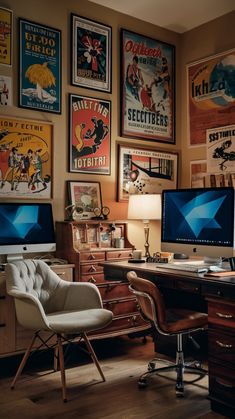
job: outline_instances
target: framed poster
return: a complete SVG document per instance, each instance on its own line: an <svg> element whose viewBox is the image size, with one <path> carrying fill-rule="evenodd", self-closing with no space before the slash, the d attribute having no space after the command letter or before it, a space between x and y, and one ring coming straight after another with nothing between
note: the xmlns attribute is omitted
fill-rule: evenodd
<svg viewBox="0 0 235 419"><path fill-rule="evenodd" d="M21 19L19 19L20 41L19 55L20 55L19 105L20 107L61 114L61 32L60 30Z"/></svg>
<svg viewBox="0 0 235 419"><path fill-rule="evenodd" d="M112 27L72 14L71 16L72 24L71 23L72 31L72 62L71 66L72 72L71 79L71 83L78 86L107 92L111 92L111 59L112 37Z"/></svg>
<svg viewBox="0 0 235 419"><path fill-rule="evenodd" d="M127 137L138 138L173 144L175 143L174 112L175 66L174 62L175 52L174 46L139 34L122 29L121 32L121 129L121 135Z"/></svg>
<svg viewBox="0 0 235 419"><path fill-rule="evenodd" d="M98 99L70 94L69 97L70 121L70 133L69 170L72 172L95 174L110 174L110 165L111 159L110 155L111 147L111 102L107 100Z"/></svg>
<svg viewBox="0 0 235 419"><path fill-rule="evenodd" d="M205 188L216 187L235 187L235 170L228 172L223 173L213 172L208 172L207 161L205 160L195 160L190 163L190 177L191 181L190 183L192 188L205 187Z"/></svg>
<svg viewBox="0 0 235 419"><path fill-rule="evenodd" d="M76 219L89 219L95 216L94 209L98 207L101 208L102 206L101 190L99 182L95 182L85 181L87 182L79 181L68 181L68 190L69 204L75 206L77 211L77 215Z"/></svg>
<svg viewBox="0 0 235 419"><path fill-rule="evenodd" d="M0 7L0 31L1 35L0 50L0 64L10 66L12 65L12 48L13 26L13 11L3 7Z"/></svg>
<svg viewBox="0 0 235 419"><path fill-rule="evenodd" d="M12 77L8 77L4 75L0 75L0 106L12 106Z"/></svg>
<svg viewBox="0 0 235 419"><path fill-rule="evenodd" d="M235 172L235 125L230 125L206 130L207 150L207 171L210 173L228 173Z"/></svg>
<svg viewBox="0 0 235 419"><path fill-rule="evenodd" d="M173 189L177 187L178 154L162 150L156 150L152 149L128 146L129 145L119 144L118 157L118 201L127 201L130 194L149 194L160 193L164 189Z"/></svg>
<svg viewBox="0 0 235 419"><path fill-rule="evenodd" d="M206 130L233 124L235 120L235 49L197 61L187 65L188 103L188 119L189 141L189 146L199 146L206 145Z"/></svg>
<svg viewBox="0 0 235 419"><path fill-rule="evenodd" d="M25 120L0 116L0 198L23 198L46 199L51 198L52 192L52 148L53 124L30 120Z"/></svg>

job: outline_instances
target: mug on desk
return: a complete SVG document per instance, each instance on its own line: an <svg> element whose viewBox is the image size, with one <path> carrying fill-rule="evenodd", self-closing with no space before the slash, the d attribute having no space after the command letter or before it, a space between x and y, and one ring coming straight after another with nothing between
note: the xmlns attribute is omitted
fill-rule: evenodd
<svg viewBox="0 0 235 419"><path fill-rule="evenodd" d="M133 251L132 255L133 259L138 260L142 258L142 250L133 250Z"/></svg>

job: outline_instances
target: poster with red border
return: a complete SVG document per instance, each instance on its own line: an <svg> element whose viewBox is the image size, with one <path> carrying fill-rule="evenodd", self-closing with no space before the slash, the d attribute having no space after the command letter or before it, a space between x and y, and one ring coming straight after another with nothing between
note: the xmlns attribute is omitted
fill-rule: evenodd
<svg viewBox="0 0 235 419"><path fill-rule="evenodd" d="M69 95L70 121L70 140L69 157L70 163L69 170L72 172L110 175L110 160L111 124L111 101L105 100L71 94Z"/></svg>

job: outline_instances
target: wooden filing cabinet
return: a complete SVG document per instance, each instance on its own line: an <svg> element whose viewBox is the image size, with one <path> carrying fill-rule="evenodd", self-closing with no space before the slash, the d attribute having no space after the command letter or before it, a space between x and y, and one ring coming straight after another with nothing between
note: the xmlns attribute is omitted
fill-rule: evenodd
<svg viewBox="0 0 235 419"><path fill-rule="evenodd" d="M96 284L99 289L103 302L104 307L112 311L114 315L112 323L102 330L91 333L90 336L94 338L99 338L110 337L142 331L149 329L150 325L141 318L135 296L129 291L127 282L122 278L113 277L112 275L105 279L103 268L100 263L106 261L112 261L125 260L129 259L132 255L133 246L129 243L127 236L127 223L123 221L95 220L85 221L56 222L57 252L57 257L62 258L67 260L75 265L75 281L81 281L90 282ZM115 248L116 239L122 238L124 248Z"/></svg>
<svg viewBox="0 0 235 419"><path fill-rule="evenodd" d="M14 299L6 294L6 276L5 272L1 272L0 275L0 357L11 355L15 353L21 352L25 350L29 343L32 337L32 332L23 328L17 322L15 314ZM51 269L55 272L64 280L69 281L73 281L73 272L74 266L70 264L66 265L52 265ZM44 332L43 336L48 336L48 332Z"/></svg>
<svg viewBox="0 0 235 419"><path fill-rule="evenodd" d="M231 415L235 415L235 332L235 301L227 300L219 298L208 298L208 320L209 324L208 333L208 357L209 379L209 397L214 408L214 410L223 412L225 415L225 409L229 416Z"/></svg>

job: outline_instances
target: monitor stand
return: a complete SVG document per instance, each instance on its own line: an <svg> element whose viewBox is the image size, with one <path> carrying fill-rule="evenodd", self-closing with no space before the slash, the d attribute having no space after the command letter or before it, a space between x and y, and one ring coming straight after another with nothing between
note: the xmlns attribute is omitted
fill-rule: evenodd
<svg viewBox="0 0 235 419"><path fill-rule="evenodd" d="M21 253L17 254L13 254L7 255L7 257L6 258L8 263L11 263L13 261L23 260L23 254L19 254Z"/></svg>

